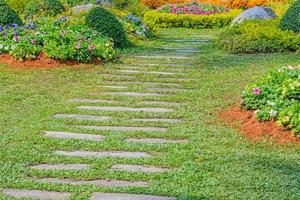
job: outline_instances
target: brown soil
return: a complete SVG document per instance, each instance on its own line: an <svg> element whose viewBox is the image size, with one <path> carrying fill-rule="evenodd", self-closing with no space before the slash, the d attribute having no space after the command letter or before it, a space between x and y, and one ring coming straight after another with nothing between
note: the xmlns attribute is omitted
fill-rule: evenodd
<svg viewBox="0 0 300 200"><path fill-rule="evenodd" d="M232 127L244 133L246 137L255 142L260 141L269 141L273 140L280 144L286 144L291 142L300 144L300 138L293 136L292 132L283 128L283 127L279 125L274 121L268 122L259 122L256 118L254 112L241 109L238 105L222 111L219 115L222 120L227 124Z"/></svg>
<svg viewBox="0 0 300 200"><path fill-rule="evenodd" d="M64 62L53 59L47 57L43 54L40 55L37 59L31 60L20 61L15 59L15 58L8 54L3 54L1 55L0 56L0 64L5 64L11 67L18 68L54 68L64 66L74 66L83 65L85 66L95 64L102 64L98 61L96 59L93 63L89 64L83 64L77 61L68 61Z"/></svg>

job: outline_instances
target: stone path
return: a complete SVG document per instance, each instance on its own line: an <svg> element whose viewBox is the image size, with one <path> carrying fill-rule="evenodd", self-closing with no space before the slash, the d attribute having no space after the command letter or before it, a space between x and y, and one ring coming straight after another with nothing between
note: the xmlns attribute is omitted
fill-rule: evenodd
<svg viewBox="0 0 300 200"><path fill-rule="evenodd" d="M46 130L40 134L46 139L65 141L79 141L89 144L102 143L107 140L112 142L136 145L155 145L159 146L170 145L187 145L190 138L182 138L170 137L170 130L172 126L179 126L187 120L177 116L177 110L184 107L188 102L177 101L177 96L193 91L191 87L186 88L186 83L190 86L195 79L188 78L187 73L193 73L194 68L193 64L189 62L194 55L201 53L199 46L209 40L191 39L172 39L168 40L170 44L176 44L175 47L166 45L161 47L157 47L157 52L141 55L137 55L128 59L122 64L117 65L104 73L101 69L98 74L102 81L103 85L96 85L95 88L99 89L99 93L95 94L98 98L78 98L71 99L66 103L74 108L72 113L57 113L54 118L63 122L71 120L71 124L65 124L64 129ZM28 167L29 169L40 172L47 171L58 171L65 174L61 177L33 177L27 178L39 184L45 184L70 186L77 186L110 187L114 192L116 188L121 188L125 192L127 187L144 188L151 186L153 180L138 180L130 181L126 179L128 173L135 174L147 174L170 173L175 170L165 166L146 165L142 162L152 158L158 157L164 152L129 151L125 149L110 146L105 149L87 150L76 146L72 149L62 149L53 147L52 155L66 160L76 158L76 163L63 162L53 163L42 162ZM122 173L125 178L99 179L74 179L63 172L87 172L94 168L92 163L105 159L112 159L113 163L106 169L112 173ZM53 200L68 199L75 193L52 191L32 190L7 188L2 191L6 196ZM93 192L89 198L91 200L175 200L175 197L168 197L168 193L161 196L151 195L141 195L142 191L138 194L124 193L109 193ZM81 163L80 159L89 160L89 164ZM113 135L123 135L122 139L114 138ZM72 128L73 131L66 131L66 128ZM134 103L127 103L128 98Z"/></svg>

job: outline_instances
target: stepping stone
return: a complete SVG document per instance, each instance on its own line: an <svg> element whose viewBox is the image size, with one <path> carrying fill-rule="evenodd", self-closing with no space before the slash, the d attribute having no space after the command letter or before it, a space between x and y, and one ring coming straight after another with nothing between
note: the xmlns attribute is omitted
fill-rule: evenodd
<svg viewBox="0 0 300 200"><path fill-rule="evenodd" d="M168 56L152 55L152 56L150 55L148 56L134 56L137 58L153 59L190 59L190 57L184 56Z"/></svg>
<svg viewBox="0 0 300 200"><path fill-rule="evenodd" d="M142 102L142 104L151 105L156 104L160 105L173 106L178 106L182 104L178 103L168 102L158 101L146 101Z"/></svg>
<svg viewBox="0 0 300 200"><path fill-rule="evenodd" d="M137 77L130 75L125 75L111 74L98 74L105 78L110 78L125 79L132 79Z"/></svg>
<svg viewBox="0 0 300 200"><path fill-rule="evenodd" d="M77 185L90 185L106 187L130 187L134 186L139 187L145 187L149 185L148 182L142 181L130 181L112 180L77 180L67 179L49 178L44 178L42 179L34 179L37 181L43 183L53 183L58 184Z"/></svg>
<svg viewBox="0 0 300 200"><path fill-rule="evenodd" d="M105 139L105 137L100 135L86 134L79 133L61 132L49 131L44 132L42 133L47 137L57 138L64 139L77 139L84 140L97 141L101 141Z"/></svg>
<svg viewBox="0 0 300 200"><path fill-rule="evenodd" d="M145 69L145 65L144 67L142 66L124 66L124 69L129 70L140 70L141 74L142 73L148 72L146 71L141 71ZM167 69L172 72L170 73L175 73L173 72L179 73L183 73L187 71L191 71L190 70L189 68L182 68L184 69L176 68L169 69L171 68Z"/></svg>
<svg viewBox="0 0 300 200"><path fill-rule="evenodd" d="M172 86L181 87L181 85L176 83L172 83L156 82L143 82L135 81L131 82L129 81L125 81L123 82L116 82L114 83L127 84L133 84L140 85L138 84L153 85L159 85Z"/></svg>
<svg viewBox="0 0 300 200"><path fill-rule="evenodd" d="M181 140L175 140L159 138L128 138L123 141L127 142L131 142L144 143L155 143L164 144L168 143L173 144L180 143L184 143L188 142L188 140L184 140L180 139Z"/></svg>
<svg viewBox="0 0 300 200"><path fill-rule="evenodd" d="M86 164L40 164L38 165L30 166L31 169L42 170L87 170L90 166Z"/></svg>
<svg viewBox="0 0 300 200"><path fill-rule="evenodd" d="M117 193L93 193L91 200L175 200L177 199L172 197L168 197L149 195L139 195L135 194Z"/></svg>
<svg viewBox="0 0 300 200"><path fill-rule="evenodd" d="M42 200L67 200L71 195L70 193L60 192L45 191L37 190L16 189L15 189L5 189L1 191L6 195L13 197L20 198L30 198Z"/></svg>
<svg viewBox="0 0 300 200"><path fill-rule="evenodd" d="M138 73L151 74L166 75L176 75L176 73L168 72L151 71L147 71L131 70L117 70L117 72L124 73L131 73L135 74Z"/></svg>
<svg viewBox="0 0 300 200"><path fill-rule="evenodd" d="M143 152L136 152L118 151L113 151L115 152L109 151L98 152L86 151L72 151L68 152L64 151L55 151L54 153L58 155L72 157L76 157L95 158L103 158L110 157L129 158L145 158L150 157L150 154Z"/></svg>
<svg viewBox="0 0 300 200"><path fill-rule="evenodd" d="M129 87L123 86L97 86L103 88L117 89L126 89Z"/></svg>
<svg viewBox="0 0 300 200"><path fill-rule="evenodd" d="M130 131L137 132L135 131L152 132L167 132L168 130L167 128L153 127L136 127L118 126L77 126L75 127L81 128L97 130L104 131L104 130L111 131Z"/></svg>
<svg viewBox="0 0 300 200"><path fill-rule="evenodd" d="M170 96L168 95L164 95L156 93L146 93L130 92L103 92L100 94L109 95L117 95L128 96L143 97L161 96Z"/></svg>
<svg viewBox="0 0 300 200"><path fill-rule="evenodd" d="M189 90L182 88L147 88L148 91L152 91L167 92L176 92L180 91L183 92L189 91Z"/></svg>
<svg viewBox="0 0 300 200"><path fill-rule="evenodd" d="M58 114L54 115L54 118L64 119L65 118L73 119L77 120L81 120L96 121L108 121L112 119L112 117L104 116L98 116L88 115L72 114Z"/></svg>
<svg viewBox="0 0 300 200"><path fill-rule="evenodd" d="M141 66L154 66L169 67L194 67L192 63L190 64L170 64L164 63L162 64L138 64Z"/></svg>
<svg viewBox="0 0 300 200"><path fill-rule="evenodd" d="M144 107L142 108L124 107L110 107L92 106L79 106L78 109L88 110L103 111L118 111L123 112L127 111L132 112L152 112L165 113L172 112L175 110L164 108L148 108Z"/></svg>
<svg viewBox="0 0 300 200"><path fill-rule="evenodd" d="M178 39L171 40L173 39L169 40L165 40L168 42L185 42L200 43L206 43L210 41L211 40L196 40L190 39L188 40L184 39L186 40Z"/></svg>
<svg viewBox="0 0 300 200"><path fill-rule="evenodd" d="M115 103L115 101L106 100L94 99L84 99L76 98L71 100L68 102L83 103Z"/></svg>
<svg viewBox="0 0 300 200"><path fill-rule="evenodd" d="M142 165L138 165L116 164L118 165L113 165L111 168L115 170L123 171L136 172L153 173L159 173L169 171L169 169L156 167L146 167Z"/></svg>
<svg viewBox="0 0 300 200"><path fill-rule="evenodd" d="M133 119L130 121L145 122L161 122L176 123L181 122L181 120L179 119L173 119L157 118L135 118L137 119Z"/></svg>

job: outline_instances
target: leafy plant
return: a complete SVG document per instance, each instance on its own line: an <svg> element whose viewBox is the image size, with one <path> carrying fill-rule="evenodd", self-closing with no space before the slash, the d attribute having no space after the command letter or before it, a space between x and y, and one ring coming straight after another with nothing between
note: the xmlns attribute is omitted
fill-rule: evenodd
<svg viewBox="0 0 300 200"><path fill-rule="evenodd" d="M300 68L290 66L281 68L277 71L271 71L260 80L258 82L248 85L246 89L242 95L243 102L242 103L242 107L249 110L256 110L256 114L257 118L261 121L266 121L275 120L286 127L292 129L300 137L300 79L299 81L300 74Z"/></svg>
<svg viewBox="0 0 300 200"><path fill-rule="evenodd" d="M281 21L279 27L284 30L288 30L296 32L300 32L300 0L296 0L296 2L289 8L284 16Z"/></svg>
<svg viewBox="0 0 300 200"><path fill-rule="evenodd" d="M113 39L114 42L117 47L123 47L127 45L128 44L126 36L126 33L122 23L121 23L117 17L107 10L101 7L94 7L89 13L86 18L86 24L90 27L109 37Z"/></svg>

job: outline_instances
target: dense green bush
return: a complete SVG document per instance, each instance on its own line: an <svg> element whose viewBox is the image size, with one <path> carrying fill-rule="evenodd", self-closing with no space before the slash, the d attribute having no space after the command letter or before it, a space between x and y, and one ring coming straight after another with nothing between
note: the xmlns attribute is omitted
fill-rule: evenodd
<svg viewBox="0 0 300 200"><path fill-rule="evenodd" d="M283 52L287 52L289 51L294 52L300 49L300 34L297 34L290 31L284 31L278 28L278 21L274 20L263 20L259 21L248 21L243 23L239 25L235 25L228 28L220 34L217 42L220 49L224 50L231 53L264 53Z"/></svg>
<svg viewBox="0 0 300 200"><path fill-rule="evenodd" d="M239 10L231 10L230 12L224 13L208 15L197 15L189 14L179 15L171 13L163 13L156 11L149 11L145 13L144 20L147 25L160 27L161 28L174 28L178 27L193 28L218 28L223 27L229 25L234 18L242 11Z"/></svg>
<svg viewBox="0 0 300 200"><path fill-rule="evenodd" d="M54 16L63 12L65 9L62 3L58 0L31 0L27 5L24 12L25 18L34 18L34 17L43 15L50 16Z"/></svg>
<svg viewBox="0 0 300 200"><path fill-rule="evenodd" d="M300 32L300 0L296 0L296 1L288 10L282 19L280 23L280 28L284 30L288 30L296 32Z"/></svg>
<svg viewBox="0 0 300 200"><path fill-rule="evenodd" d="M8 5L20 15L23 14L24 11L26 6L30 1L31 0L7 0Z"/></svg>
<svg viewBox="0 0 300 200"><path fill-rule="evenodd" d="M114 6L119 9L123 9L127 8L127 7L129 4L129 0L114 0L112 1Z"/></svg>
<svg viewBox="0 0 300 200"><path fill-rule="evenodd" d="M22 25L23 23L15 11L11 8L8 5L5 1L6 0L0 0L0 25L4 25L13 24L13 23L15 24Z"/></svg>
<svg viewBox="0 0 300 200"><path fill-rule="evenodd" d="M119 20L119 19L107 10L101 7L94 7L89 13L86 18L86 24L90 27L96 30L113 39L114 42L117 47L122 47L126 46L128 42L127 43L126 33L122 23Z"/></svg>
<svg viewBox="0 0 300 200"><path fill-rule="evenodd" d="M296 135L300 136L300 78L300 67L290 67L292 66L282 68L277 71L273 71L264 76L262 79L255 83L249 85L243 93L242 96L242 107L249 110L256 110L255 114L257 118L261 121L268 121L275 120L288 128L293 130Z"/></svg>

